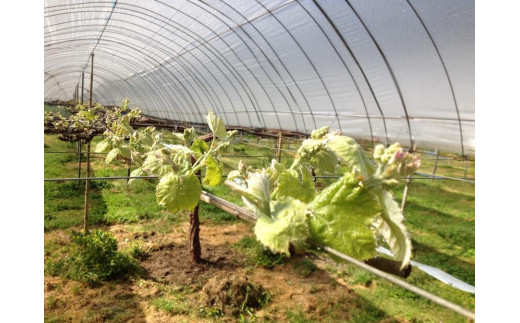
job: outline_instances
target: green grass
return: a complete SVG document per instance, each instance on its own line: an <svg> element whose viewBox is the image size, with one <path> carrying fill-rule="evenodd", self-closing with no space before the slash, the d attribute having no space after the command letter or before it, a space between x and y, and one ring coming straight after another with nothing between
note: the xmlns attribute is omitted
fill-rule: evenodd
<svg viewBox="0 0 520 323"><path fill-rule="evenodd" d="M249 236L244 236L241 240L232 246L243 252L248 256L250 263L256 266L260 266L266 268L272 268L277 265L283 264L285 259L287 256L280 254L271 252L271 251L263 246L255 237Z"/></svg>

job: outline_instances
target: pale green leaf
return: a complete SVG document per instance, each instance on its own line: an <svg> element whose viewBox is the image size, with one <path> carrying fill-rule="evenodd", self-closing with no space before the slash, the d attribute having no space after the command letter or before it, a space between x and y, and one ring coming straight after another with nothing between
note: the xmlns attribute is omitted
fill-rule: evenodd
<svg viewBox="0 0 520 323"><path fill-rule="evenodd" d="M145 176L146 174L143 170L142 168L137 168L131 172L130 177L134 177ZM137 179L129 179L128 183L130 184L131 183Z"/></svg>
<svg viewBox="0 0 520 323"><path fill-rule="evenodd" d="M163 164L161 158L161 154L157 152L150 152L147 156L143 163L142 168L146 171L152 174L156 174L157 169Z"/></svg>
<svg viewBox="0 0 520 323"><path fill-rule="evenodd" d="M260 242L274 252L282 253L289 255L289 244L301 245L309 236L306 218L306 213L305 204L291 198L284 198L272 203L271 217L263 215L258 219L255 225L254 231L257 238Z"/></svg>
<svg viewBox="0 0 520 323"><path fill-rule="evenodd" d="M236 178L242 178L243 180L243 176L239 170L232 170L234 171L230 171L227 176L227 180L234 180Z"/></svg>
<svg viewBox="0 0 520 323"><path fill-rule="evenodd" d="M110 142L109 138L105 138L105 139L99 142L96 146L95 152L98 153L102 153L107 151L111 146L111 142Z"/></svg>
<svg viewBox="0 0 520 323"><path fill-rule="evenodd" d="M279 175L286 169L285 165L278 162L277 160L273 159L271 162L270 167L266 169L266 173L269 179L270 187L270 189L274 187L278 180Z"/></svg>
<svg viewBox="0 0 520 323"><path fill-rule="evenodd" d="M338 164L338 159L336 155L330 150L325 146L322 140L308 139L303 141L302 145L299 149L297 155L301 160L303 164L307 164L314 168L319 170L325 173L334 173L336 168Z"/></svg>
<svg viewBox="0 0 520 323"><path fill-rule="evenodd" d="M288 196L299 200L306 203L311 201L314 197L315 191L314 183L311 176L306 168L302 167L301 170L302 174L302 178L300 180L300 176L297 171L291 170L287 170L281 173L278 179L278 196Z"/></svg>
<svg viewBox="0 0 520 323"><path fill-rule="evenodd" d="M209 145L203 140L199 138L197 138L193 143L190 148L194 151L202 155L206 153L209 149Z"/></svg>
<svg viewBox="0 0 520 323"><path fill-rule="evenodd" d="M269 181L265 169L258 173L250 172L246 179L247 187L239 184L231 180L227 180L225 184L242 195L243 202L249 210L259 217L263 215L270 217L270 204Z"/></svg>
<svg viewBox="0 0 520 323"><path fill-rule="evenodd" d="M330 247L355 258L360 259L368 259L375 256L376 241L373 232L370 228L371 219L378 213L374 208L347 203L342 204L331 204L312 212L309 221L309 228L312 240L320 244Z"/></svg>
<svg viewBox="0 0 520 323"><path fill-rule="evenodd" d="M358 171L366 178L375 171L375 167L364 153L362 147L353 139L349 137L330 134L327 137L326 146L337 155L342 162L350 168Z"/></svg>
<svg viewBox="0 0 520 323"><path fill-rule="evenodd" d="M157 150L147 154L146 158L142 165L142 169L148 173L160 176L162 176L172 171L173 169L171 164L165 162L165 157L163 154L162 150Z"/></svg>
<svg viewBox="0 0 520 323"><path fill-rule="evenodd" d="M391 193L385 190L374 190L383 210L383 211L380 215L383 221L380 221L377 230L385 239L389 246L395 260L402 262L401 268L406 267L410 262L412 246L403 222L404 218L401 209L398 204L394 199Z"/></svg>
<svg viewBox="0 0 520 323"><path fill-rule="evenodd" d="M312 211L309 220L309 229L313 240L356 258L361 259L367 259L375 255L376 240L370 226L374 219L380 212L377 200L367 189L361 186L354 173L347 173L337 181L320 192L307 207Z"/></svg>
<svg viewBox="0 0 520 323"><path fill-rule="evenodd" d="M318 194L313 200L310 204L310 208L317 209L323 207L331 203L338 203L355 199L362 189L362 187L359 182L356 178L354 173L346 173L340 178L335 182L327 187Z"/></svg>
<svg viewBox="0 0 520 323"><path fill-rule="evenodd" d="M172 212L176 212L182 210L191 210L197 205L200 199L201 187L199 180L194 174L178 175L173 172L171 172L162 177L156 188L156 196L158 204L165 207Z"/></svg>
<svg viewBox="0 0 520 323"><path fill-rule="evenodd" d="M119 154L122 158L127 159L131 159L132 150L127 146L129 145L121 145L119 148Z"/></svg>
<svg viewBox="0 0 520 323"><path fill-rule="evenodd" d="M187 158L193 155L194 151L182 145L166 145L169 150L173 153L177 155L179 155L185 158Z"/></svg>
<svg viewBox="0 0 520 323"><path fill-rule="evenodd" d="M128 136L133 133L134 129L129 125L128 120L126 120L118 124L117 129L117 134L123 136Z"/></svg>
<svg viewBox="0 0 520 323"><path fill-rule="evenodd" d="M225 125L221 118L217 116L211 111L208 114L206 118L209 126L214 135L215 135L220 138L225 138L227 134L226 130Z"/></svg>
<svg viewBox="0 0 520 323"><path fill-rule="evenodd" d="M184 129L183 136L184 141L186 146L191 146L191 144L195 138L195 130L192 126L192 128L188 128Z"/></svg>
<svg viewBox="0 0 520 323"><path fill-rule="evenodd" d="M370 228L373 219L379 212L377 200L366 189L359 187L352 177L343 177L339 181L322 191L309 206L312 211L309 221L309 227L312 239L317 242L328 246L353 257L360 259L367 259L374 256L376 243L374 233Z"/></svg>
<svg viewBox="0 0 520 323"><path fill-rule="evenodd" d="M120 152L120 149L118 148L114 148L108 153L106 159L106 163L109 164L117 157Z"/></svg>
<svg viewBox="0 0 520 323"><path fill-rule="evenodd" d="M311 132L311 138L314 139L320 139L326 135L329 131L329 126L324 126L324 127L317 129L316 129Z"/></svg>
<svg viewBox="0 0 520 323"><path fill-rule="evenodd" d="M211 186L215 186L219 184L221 182L222 176L222 165L219 165L217 161L213 158L211 156L206 159L206 173L203 182L203 184Z"/></svg>
<svg viewBox="0 0 520 323"><path fill-rule="evenodd" d="M131 152L131 159L132 163L138 165L142 164L144 156L140 153L139 152L134 150L134 151Z"/></svg>

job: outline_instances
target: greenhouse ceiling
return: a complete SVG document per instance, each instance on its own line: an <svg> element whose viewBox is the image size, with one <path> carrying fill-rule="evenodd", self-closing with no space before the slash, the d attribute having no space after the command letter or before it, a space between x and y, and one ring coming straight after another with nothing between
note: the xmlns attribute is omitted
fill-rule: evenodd
<svg viewBox="0 0 520 323"><path fill-rule="evenodd" d="M474 1L464 0L385 0L285 0L117 1L68 1L46 0L44 13L45 101L71 100L75 90L84 84L84 97L88 98L91 54L94 54L93 101L106 105L119 105L124 98L129 98L132 106L140 108L146 115L180 121L201 122L210 109L219 114L228 125L268 129L279 129L310 133L313 129L327 125L350 136L386 143L398 141L407 146L445 150L467 155L474 155L474 39Z"/></svg>

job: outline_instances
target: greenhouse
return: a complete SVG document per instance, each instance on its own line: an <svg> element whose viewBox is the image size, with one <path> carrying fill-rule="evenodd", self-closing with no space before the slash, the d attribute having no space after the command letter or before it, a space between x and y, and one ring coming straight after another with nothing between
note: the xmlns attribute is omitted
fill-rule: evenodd
<svg viewBox="0 0 520 323"><path fill-rule="evenodd" d="M475 5L473 1L252 0L76 1L44 0L44 297L45 321L100 322L465 322L475 320Z"/></svg>

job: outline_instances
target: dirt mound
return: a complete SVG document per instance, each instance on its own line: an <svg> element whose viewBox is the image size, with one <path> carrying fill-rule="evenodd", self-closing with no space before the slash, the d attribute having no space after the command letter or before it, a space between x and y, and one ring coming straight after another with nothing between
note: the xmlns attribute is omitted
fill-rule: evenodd
<svg viewBox="0 0 520 323"><path fill-rule="evenodd" d="M191 264L188 246L184 244L176 244L172 242L152 246L147 258L140 262L149 277L159 282L164 282L176 285L181 285L203 283L207 278L223 272L229 273L234 272L239 265L243 262L243 258L238 255L231 249L224 245L218 245L216 246L207 244L203 245L202 255L204 260L202 264Z"/></svg>
<svg viewBox="0 0 520 323"><path fill-rule="evenodd" d="M270 300L270 295L266 289L261 285L250 283L247 277L238 277L233 275L229 277L216 276L210 279L204 286L202 290L202 301L210 308L218 310L227 315L236 316L242 313L262 308Z"/></svg>

